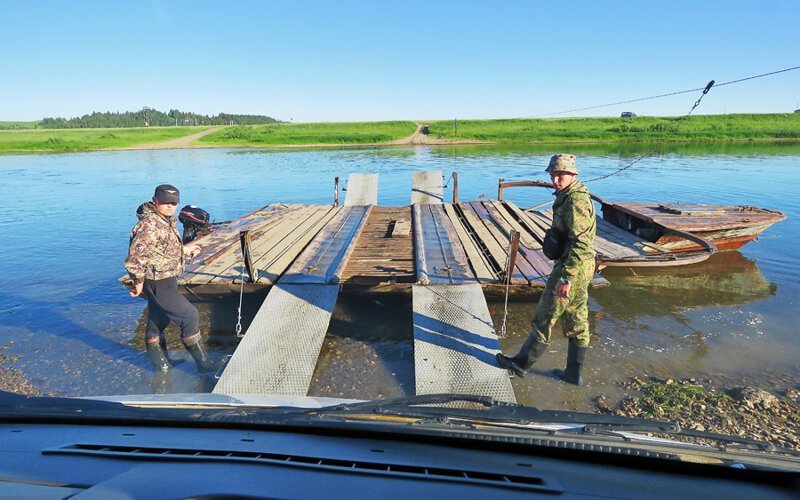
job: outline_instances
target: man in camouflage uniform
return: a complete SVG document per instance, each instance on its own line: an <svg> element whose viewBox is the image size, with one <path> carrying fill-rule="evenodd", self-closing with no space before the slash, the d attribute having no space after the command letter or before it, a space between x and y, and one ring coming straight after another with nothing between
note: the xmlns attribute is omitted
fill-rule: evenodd
<svg viewBox="0 0 800 500"><path fill-rule="evenodd" d="M152 202L144 202L137 210L138 222L131 232L129 254L124 264L132 281L130 286L132 298L142 296L148 300L148 313L146 333L146 346L149 358L155 368L165 373L172 366L165 353L166 345L164 330L172 320L181 328L180 339L194 359L200 372L213 371L213 366L200 344L199 317L197 310L177 289L177 277L184 271L184 256L192 258L200 252L200 247L192 243L183 246L177 227L177 219L173 215L179 202L179 190L173 186L166 184L157 186Z"/></svg>
<svg viewBox="0 0 800 500"><path fill-rule="evenodd" d="M512 370L519 376L524 376L528 368L547 350L555 323L561 318L563 330L569 341L566 369L552 372L559 378L575 385L581 385L581 372L590 338L588 319L588 287L595 271L594 241L596 230L596 215L588 190L577 178L575 156L570 154L559 154L552 157L546 170L556 188L556 199L553 205L553 229L566 239L566 247L562 255L555 260L554 268L548 279L532 320L532 331L517 355L510 357L497 353L496 360L501 367Z"/></svg>

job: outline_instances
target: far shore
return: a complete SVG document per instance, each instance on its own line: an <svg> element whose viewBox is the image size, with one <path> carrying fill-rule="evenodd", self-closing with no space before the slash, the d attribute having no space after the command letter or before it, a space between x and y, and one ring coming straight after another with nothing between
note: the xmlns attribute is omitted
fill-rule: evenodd
<svg viewBox="0 0 800 500"><path fill-rule="evenodd" d="M769 142L782 143L800 142L800 114L770 114L766 115L721 115L693 116L686 120L678 117L594 118L483 120L413 122L407 121L252 125L94 129L46 129L0 130L0 154L54 153L100 151L224 148L271 149L354 148L430 145L435 146L488 145L549 145L567 147L575 145L632 145L655 146L681 144Z"/></svg>

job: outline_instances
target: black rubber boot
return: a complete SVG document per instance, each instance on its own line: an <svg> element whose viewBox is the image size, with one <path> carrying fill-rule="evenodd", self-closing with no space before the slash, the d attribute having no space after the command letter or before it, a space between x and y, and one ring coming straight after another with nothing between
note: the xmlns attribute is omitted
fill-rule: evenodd
<svg viewBox="0 0 800 500"><path fill-rule="evenodd" d="M207 356L201 344L199 335L189 341L183 340L184 345L195 361L199 373L209 373L215 371L215 365Z"/></svg>
<svg viewBox="0 0 800 500"><path fill-rule="evenodd" d="M524 377L527 371L546 351L549 345L544 343L539 342L535 335L531 335L525 342L517 355L510 357L504 355L501 353L496 354L496 360L499 366L508 370L512 370L518 377Z"/></svg>
<svg viewBox="0 0 800 500"><path fill-rule="evenodd" d="M578 386L582 385L581 373L585 358L587 348L579 346L570 341L568 347L566 370L554 369L553 374L558 378L564 381Z"/></svg>
<svg viewBox="0 0 800 500"><path fill-rule="evenodd" d="M165 336L162 332L159 338L159 345L160 345L165 357L170 365L174 367L175 366L183 363L184 359L173 359L169 354L167 346L167 341Z"/></svg>
<svg viewBox="0 0 800 500"><path fill-rule="evenodd" d="M159 343L158 342L146 343L146 347L149 359L156 370L165 373L169 371L171 367L171 365L167 359Z"/></svg>

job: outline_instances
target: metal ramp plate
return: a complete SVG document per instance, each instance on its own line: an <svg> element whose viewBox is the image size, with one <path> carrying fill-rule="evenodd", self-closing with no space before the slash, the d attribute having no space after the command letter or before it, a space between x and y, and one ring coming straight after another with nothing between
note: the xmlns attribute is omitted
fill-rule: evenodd
<svg viewBox="0 0 800 500"><path fill-rule="evenodd" d="M411 204L442 204L443 198L442 173L440 169L435 171L419 172L413 172L412 186Z"/></svg>
<svg viewBox="0 0 800 500"><path fill-rule="evenodd" d="M416 257L418 284L452 284L476 281L475 275L470 269L466 253L453 224L442 205L429 204L423 205L413 205L414 233L414 241Z"/></svg>
<svg viewBox="0 0 800 500"><path fill-rule="evenodd" d="M495 356L501 350L480 284L456 285L412 285L414 336L416 394L461 393L491 396L501 401L517 402L507 372L496 365Z"/></svg>
<svg viewBox="0 0 800 500"><path fill-rule="evenodd" d="M355 174L351 173L348 177L347 192L344 204L345 206L358 205L377 205L378 183L378 174Z"/></svg>
<svg viewBox="0 0 800 500"><path fill-rule="evenodd" d="M212 392L226 395L245 394L268 394L306 396L339 291L338 285L313 284L309 285L277 284L272 288Z"/></svg>
<svg viewBox="0 0 800 500"><path fill-rule="evenodd" d="M311 242L290 267L278 283L325 283L332 284L339 283L343 271L369 215L372 205L366 206L348 206L343 208Z"/></svg>

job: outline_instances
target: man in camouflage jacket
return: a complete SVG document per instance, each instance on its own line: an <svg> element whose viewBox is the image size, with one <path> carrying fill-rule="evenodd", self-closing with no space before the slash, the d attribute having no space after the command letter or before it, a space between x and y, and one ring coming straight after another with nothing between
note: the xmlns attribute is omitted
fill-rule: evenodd
<svg viewBox="0 0 800 500"><path fill-rule="evenodd" d="M180 338L196 362L199 372L209 371L213 368L200 343L199 316L196 308L178 292L177 277L184 271L184 256L193 257L201 251L200 247L192 243L183 246L177 227L177 219L173 216L179 201L179 190L173 186L165 184L157 187L152 202L144 202L137 210L138 222L131 232L129 252L125 265L132 280L131 296L136 297L142 296L148 300L148 313L146 333L146 346L149 359L158 370L165 372L172 366L165 353L166 345L164 331L170 322L175 322L181 329Z"/></svg>
<svg viewBox="0 0 800 500"><path fill-rule="evenodd" d="M581 385L581 372L590 338L588 319L588 288L595 271L594 239L596 232L596 218L595 211L588 189L578 180L574 154L559 154L552 157L546 170L556 188L556 199L553 205L553 229L567 242L563 254L555 260L553 271L548 278L545 289L536 308L532 322L532 331L516 356L509 357L499 353L496 357L499 366L512 370L519 376L524 376L527 370L548 348L553 327L561 318L564 335L569 339L566 370L553 370L558 378L577 385Z"/></svg>

